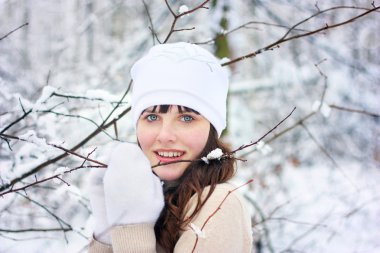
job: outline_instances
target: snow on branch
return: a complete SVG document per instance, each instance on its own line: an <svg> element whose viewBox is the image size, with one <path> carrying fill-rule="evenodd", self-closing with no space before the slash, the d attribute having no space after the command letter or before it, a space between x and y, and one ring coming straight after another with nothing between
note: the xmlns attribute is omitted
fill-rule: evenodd
<svg viewBox="0 0 380 253"><path fill-rule="evenodd" d="M49 165L53 164L71 154L67 151L73 152L83 146L93 138L97 135L102 132L106 129L112 126L115 126L116 122L119 120L132 109L129 107L125 109L110 121L108 121L114 113L116 109L118 109L121 103L122 103L129 92L131 87L132 81L128 84L128 87L120 99L118 104L115 105L115 106L105 118L101 124L92 132L88 136L81 140L74 146L72 148L66 149L64 153L54 157L44 162L18 177L13 179L8 183L4 184L0 186L0 192L13 187L17 183L30 176L33 175ZM11 127L7 127L0 133L0 138L8 142L8 138L12 139L17 139L17 137L13 138L13 136L7 135L3 133ZM26 114L16 122L12 123L12 126L20 121L28 115Z"/></svg>

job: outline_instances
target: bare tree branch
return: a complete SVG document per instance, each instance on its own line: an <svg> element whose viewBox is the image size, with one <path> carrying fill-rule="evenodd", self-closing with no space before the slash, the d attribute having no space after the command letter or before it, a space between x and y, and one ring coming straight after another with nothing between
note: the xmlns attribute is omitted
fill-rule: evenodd
<svg viewBox="0 0 380 253"><path fill-rule="evenodd" d="M23 108L24 114L9 124L0 131L0 134L2 134L12 127L13 126L28 116L32 111L32 109L31 109L27 111L26 112Z"/></svg>
<svg viewBox="0 0 380 253"><path fill-rule="evenodd" d="M74 230L70 227L71 228L33 228L15 229L8 229L0 228L0 232L13 233L17 233L34 232L60 232L58 231L66 232Z"/></svg>
<svg viewBox="0 0 380 253"><path fill-rule="evenodd" d="M266 22L256 21L249 21L230 30L224 32L223 35L226 36L238 31L242 29L255 29L249 26L254 24L258 25L263 25L267 26L278 27L288 29L290 29L290 27L288 26L277 24L270 23ZM216 36L206 41L198 42L194 43L199 45L204 44L209 44L213 42L217 39L219 35ZM308 30L302 29L298 29L296 28L293 30L298 31L308 32ZM257 28L256 28L257 30L259 29Z"/></svg>
<svg viewBox="0 0 380 253"><path fill-rule="evenodd" d="M84 161L89 161L97 164L104 167L107 167L107 165L101 162L88 158L88 156L86 157L83 156L70 150L55 144L47 143L46 144L53 147L54 147L63 151L74 156L84 159ZM7 135L5 134L1 134L0 136L4 138L6 138L18 140L26 142L30 142L27 140L19 137ZM96 150L94 149L90 154L94 151Z"/></svg>
<svg viewBox="0 0 380 253"><path fill-rule="evenodd" d="M222 66L227 66L246 59L251 58L266 51L272 50L279 47L282 44L289 41L316 34L322 31L330 30L331 29L348 24L355 21L360 18L365 16L373 12L378 11L380 7L374 7L370 9L356 7L338 6L340 7L335 7L324 10L317 13L299 22L291 27L281 38L274 42L266 46L251 53L236 58L222 64ZM359 10L365 9L366 11L361 14L349 19L339 23L333 24L327 24L324 26L314 30L307 32L288 37L289 33L295 29L298 26L303 23L304 23L312 18L328 11L339 9L340 8L344 8L361 9Z"/></svg>
<svg viewBox="0 0 380 253"><path fill-rule="evenodd" d="M169 4L167 0L165 0L166 5L168 9L174 18L173 22L172 22L170 30L165 39L163 43L167 43L172 34L176 32L186 30L191 30L196 28L184 29L175 29L176 24L179 18L194 12L202 8L206 8L205 5L210 1L208 0L207 0L200 4L194 8L185 12L181 13L177 15L172 9Z"/></svg>

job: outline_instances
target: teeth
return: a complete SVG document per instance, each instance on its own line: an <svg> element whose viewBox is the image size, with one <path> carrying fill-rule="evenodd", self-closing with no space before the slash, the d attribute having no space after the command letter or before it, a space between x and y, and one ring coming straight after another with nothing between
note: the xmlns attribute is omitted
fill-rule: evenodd
<svg viewBox="0 0 380 253"><path fill-rule="evenodd" d="M163 157L178 157L182 155L182 152L158 152L159 155Z"/></svg>

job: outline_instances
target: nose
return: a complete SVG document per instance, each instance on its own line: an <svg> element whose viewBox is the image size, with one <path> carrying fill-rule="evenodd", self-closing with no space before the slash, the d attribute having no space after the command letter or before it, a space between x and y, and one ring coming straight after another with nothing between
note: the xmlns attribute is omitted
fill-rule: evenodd
<svg viewBox="0 0 380 253"><path fill-rule="evenodd" d="M157 137L157 141L164 144L167 143L175 142L177 138L176 137L175 127L169 122L164 122L161 126L158 133Z"/></svg>

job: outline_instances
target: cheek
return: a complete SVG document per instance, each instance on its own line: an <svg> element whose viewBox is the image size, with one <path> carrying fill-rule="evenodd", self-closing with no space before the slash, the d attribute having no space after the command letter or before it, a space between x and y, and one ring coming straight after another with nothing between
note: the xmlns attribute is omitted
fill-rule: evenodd
<svg viewBox="0 0 380 253"><path fill-rule="evenodd" d="M136 133L137 134L137 138L141 147L142 151L145 153L152 145L154 141L154 137L152 131L148 131L144 130L144 127L139 127L139 125L138 125Z"/></svg>
<svg viewBox="0 0 380 253"><path fill-rule="evenodd" d="M188 138L188 146L191 147L192 151L192 158L194 159L198 157L199 155L203 150L206 144L208 139L209 131L204 129L200 129L202 130L196 131L190 135L188 135L192 137L190 138Z"/></svg>

